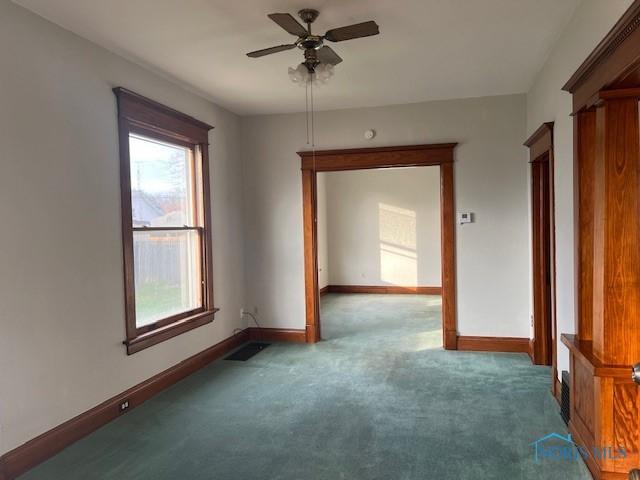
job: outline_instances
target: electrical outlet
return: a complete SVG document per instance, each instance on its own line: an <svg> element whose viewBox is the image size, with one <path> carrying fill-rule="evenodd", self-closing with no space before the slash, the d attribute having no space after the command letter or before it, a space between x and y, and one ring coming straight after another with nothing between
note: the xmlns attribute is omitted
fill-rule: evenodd
<svg viewBox="0 0 640 480"><path fill-rule="evenodd" d="M120 412L123 412L129 408L129 400L125 400L120 403Z"/></svg>

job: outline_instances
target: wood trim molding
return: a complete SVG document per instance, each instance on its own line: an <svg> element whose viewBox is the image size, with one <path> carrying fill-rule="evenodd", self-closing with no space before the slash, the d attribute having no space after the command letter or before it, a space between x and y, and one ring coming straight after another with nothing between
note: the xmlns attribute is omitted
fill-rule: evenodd
<svg viewBox="0 0 640 480"><path fill-rule="evenodd" d="M555 396L556 390L557 366L556 283L555 233L554 142L554 122L544 122L523 144L529 148L529 159L531 164L532 180L532 214L533 222L532 243L534 298L534 337L531 343L531 356L534 364L547 364L551 356L551 389ZM548 283L550 291L550 299L546 299L543 292ZM552 313L547 326L546 305L550 301L549 311ZM551 330L551 345L546 345L549 326ZM548 192L544 192L540 187L546 179L548 187ZM547 255L549 259L548 279L545 264ZM549 252L544 249L545 241L549 244ZM549 222L548 232L543 224ZM546 178L540 175L546 171ZM543 198L542 193L546 193L547 197ZM547 166L539 164L547 162Z"/></svg>
<svg viewBox="0 0 640 480"><path fill-rule="evenodd" d="M382 286L352 285L329 285L325 288L327 293L368 294L408 294L431 295L441 295L442 291L442 288L437 286L394 286L396 285ZM320 292L322 296L322 288Z"/></svg>
<svg viewBox="0 0 640 480"><path fill-rule="evenodd" d="M635 0L615 25L575 72L563 87L563 90L573 93L573 114L594 104L596 95L600 90L614 86L616 81L620 81L633 73L640 65L640 56L637 46L640 39L640 0Z"/></svg>
<svg viewBox="0 0 640 480"><path fill-rule="evenodd" d="M319 290L320 297L321 296L323 296L329 293L329 285L327 285Z"/></svg>
<svg viewBox="0 0 640 480"><path fill-rule="evenodd" d="M250 337L250 331L244 330L185 360L89 410L71 419L6 453L0 459L0 479L9 480L14 478L32 468L109 422L133 409L160 392L215 360L219 359L248 341ZM120 404L126 400L130 403L129 409L125 412L120 412Z"/></svg>
<svg viewBox="0 0 640 480"><path fill-rule="evenodd" d="M315 170L316 172L398 167L421 166L431 166L440 165L444 163L453 162L453 150L458 143L445 143L443 144L435 144L368 148L350 149L296 152L302 158L302 170Z"/></svg>
<svg viewBox="0 0 640 480"><path fill-rule="evenodd" d="M473 336L458 336L458 350L469 351L499 352L518 353L529 353L529 338L509 337L495 337Z"/></svg>
<svg viewBox="0 0 640 480"><path fill-rule="evenodd" d="M593 376L602 377L609 377L618 378L623 380L627 380L631 378L632 367L629 365L613 365L603 363L595 354L593 348L593 342L580 340L575 334L561 334L561 341L567 347L577 360L581 362L584 366Z"/></svg>
<svg viewBox="0 0 640 480"><path fill-rule="evenodd" d="M455 221L454 168L453 163L445 163L440 166L441 194L441 261L442 293L443 342L445 349L452 350L457 349L458 332L457 327L456 304L457 291L456 282L456 252Z"/></svg>
<svg viewBox="0 0 640 480"><path fill-rule="evenodd" d="M553 150L553 134L554 122L544 122L523 144L530 149L530 153L529 157L531 162L536 161L539 157L545 153Z"/></svg>
<svg viewBox="0 0 640 480"><path fill-rule="evenodd" d="M320 341L321 333L319 305L317 245L317 199L316 194L317 172L336 171L415 166L440 166L441 216L442 309L443 325L443 342L445 349L453 350L457 348L456 292L454 162L453 150L458 143L445 143L444 144L397 146L387 147L297 152L301 159L303 202L303 227L305 283L306 329L307 342L312 343Z"/></svg>
<svg viewBox="0 0 640 480"><path fill-rule="evenodd" d="M306 343L306 331L301 329L263 328L251 327L247 329L250 341L281 342L302 343Z"/></svg>
<svg viewBox="0 0 640 480"><path fill-rule="evenodd" d="M149 129L173 137L177 134L186 142L199 144L203 143L208 145L208 131L215 128L208 124L123 87L117 87L112 89L118 100L118 115L126 119L134 125Z"/></svg>

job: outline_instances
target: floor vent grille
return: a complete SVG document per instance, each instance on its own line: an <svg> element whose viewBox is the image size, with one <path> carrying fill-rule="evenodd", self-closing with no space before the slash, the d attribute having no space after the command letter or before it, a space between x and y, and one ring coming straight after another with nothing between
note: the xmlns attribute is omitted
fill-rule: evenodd
<svg viewBox="0 0 640 480"><path fill-rule="evenodd" d="M562 374L561 404L561 415L565 423L568 425L570 418L570 376L568 371L563 371Z"/></svg>
<svg viewBox="0 0 640 480"><path fill-rule="evenodd" d="M244 346L231 354L225 358L225 360L240 361L246 361L251 358L264 349L270 345L269 343L253 342Z"/></svg>

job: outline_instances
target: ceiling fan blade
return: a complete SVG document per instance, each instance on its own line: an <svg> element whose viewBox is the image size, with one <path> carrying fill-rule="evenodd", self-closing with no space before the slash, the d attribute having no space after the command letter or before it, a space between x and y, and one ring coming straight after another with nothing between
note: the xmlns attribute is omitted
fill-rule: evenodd
<svg viewBox="0 0 640 480"><path fill-rule="evenodd" d="M324 46L317 51L318 60L323 63L334 65L336 65L343 61L341 57L332 49L328 46Z"/></svg>
<svg viewBox="0 0 640 480"><path fill-rule="evenodd" d="M379 28L375 21L369 21L361 23L343 27L332 29L326 32L324 38L330 41L335 42L370 36L379 34Z"/></svg>
<svg viewBox="0 0 640 480"><path fill-rule="evenodd" d="M291 34L300 37L308 35L307 29L300 24L293 16L287 13L272 13L267 16L276 23L286 31Z"/></svg>
<svg viewBox="0 0 640 480"><path fill-rule="evenodd" d="M247 53L247 57L256 58L275 53L292 49L297 46L294 44L285 44L287 45L282 45L264 49Z"/></svg>

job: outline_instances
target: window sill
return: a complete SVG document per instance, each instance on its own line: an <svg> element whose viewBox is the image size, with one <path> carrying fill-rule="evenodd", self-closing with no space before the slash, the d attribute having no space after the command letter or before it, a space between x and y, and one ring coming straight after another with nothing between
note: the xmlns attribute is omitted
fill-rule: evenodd
<svg viewBox="0 0 640 480"><path fill-rule="evenodd" d="M215 314L219 309L215 308L212 310L206 311L178 321L165 326L143 334L129 340L123 342L127 349L127 355L130 355L157 344L206 324L211 323L214 319Z"/></svg>

